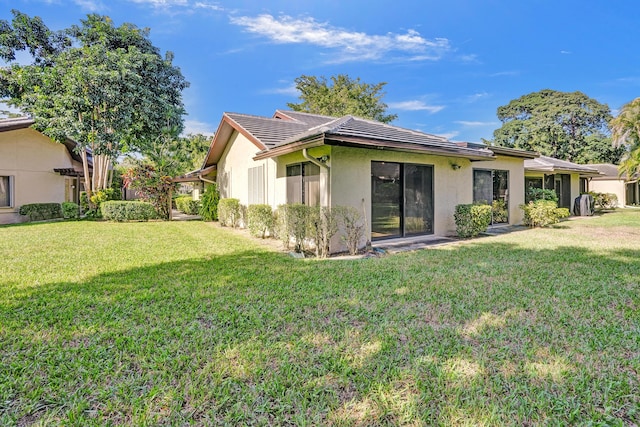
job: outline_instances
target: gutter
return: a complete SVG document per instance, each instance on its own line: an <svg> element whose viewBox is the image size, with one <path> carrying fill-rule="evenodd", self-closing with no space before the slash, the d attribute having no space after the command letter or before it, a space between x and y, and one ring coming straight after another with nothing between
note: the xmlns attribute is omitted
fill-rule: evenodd
<svg viewBox="0 0 640 427"><path fill-rule="evenodd" d="M330 187L331 179L330 168L327 164L320 161L310 155L307 148L302 148L302 154L304 158L319 167L320 169L324 169L327 173L326 193L326 197L327 207L331 207L331 194Z"/></svg>

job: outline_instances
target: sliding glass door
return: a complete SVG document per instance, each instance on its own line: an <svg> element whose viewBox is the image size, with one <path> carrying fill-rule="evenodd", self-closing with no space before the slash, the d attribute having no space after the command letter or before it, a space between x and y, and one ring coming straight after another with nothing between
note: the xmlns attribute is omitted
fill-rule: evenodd
<svg viewBox="0 0 640 427"><path fill-rule="evenodd" d="M372 239L378 239L433 233L433 166L382 162L371 162L372 230Z"/></svg>
<svg viewBox="0 0 640 427"><path fill-rule="evenodd" d="M509 192L508 187L508 171L504 170L487 170L475 169L473 172L473 203L480 203L492 205L492 224L500 224L509 222L508 213L508 196Z"/></svg>

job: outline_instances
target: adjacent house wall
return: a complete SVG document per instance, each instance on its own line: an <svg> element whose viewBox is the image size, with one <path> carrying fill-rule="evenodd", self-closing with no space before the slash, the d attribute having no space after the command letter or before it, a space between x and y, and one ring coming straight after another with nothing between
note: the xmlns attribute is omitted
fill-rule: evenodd
<svg viewBox="0 0 640 427"><path fill-rule="evenodd" d="M612 178L607 180L597 179L599 180L592 179L589 183L589 191L601 193L611 193L616 195L618 199L618 207L623 207L627 204L626 197L626 188L624 180Z"/></svg>
<svg viewBox="0 0 640 427"><path fill-rule="evenodd" d="M20 129L10 131L0 132L0 176L13 176L13 207L0 207L0 224L16 223L25 220L18 213L19 207L24 204L54 202L60 203L65 201L65 177L54 172L53 168L70 168L74 166L71 156L63 144L57 143L40 133L32 129Z"/></svg>

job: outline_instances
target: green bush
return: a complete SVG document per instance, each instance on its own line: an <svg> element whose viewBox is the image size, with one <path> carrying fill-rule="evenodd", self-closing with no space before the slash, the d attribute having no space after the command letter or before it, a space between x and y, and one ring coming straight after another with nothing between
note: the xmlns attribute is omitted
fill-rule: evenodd
<svg viewBox="0 0 640 427"><path fill-rule="evenodd" d="M288 248L292 239L295 245L294 250L297 252L303 252L305 248L304 246L307 235L310 207L303 204L287 204L278 206L277 214L278 228L277 234L283 242L286 248Z"/></svg>
<svg viewBox="0 0 640 427"><path fill-rule="evenodd" d="M533 188L529 188L526 193L525 202L528 203L531 201L542 200L548 200L553 201L557 203L558 202L558 198L557 194L555 190L549 189Z"/></svg>
<svg viewBox="0 0 640 427"><path fill-rule="evenodd" d="M200 203L199 213L204 221L218 221L218 204L220 199L216 183L207 185L203 194L201 198Z"/></svg>
<svg viewBox="0 0 640 427"><path fill-rule="evenodd" d="M23 205L19 208L19 214L29 217L29 221L47 220L50 219L61 218L63 217L61 205L58 203L35 203L31 204L27 204Z"/></svg>
<svg viewBox="0 0 640 427"><path fill-rule="evenodd" d="M536 200L520 206L524 212L524 224L533 227L544 227L553 224L558 223L560 219L568 217L570 214L568 209L564 208L558 208L556 202L549 200Z"/></svg>
<svg viewBox="0 0 640 427"><path fill-rule="evenodd" d="M158 215L155 208L151 203L139 201L104 201L100 207L103 218L107 220L120 222L125 221L145 221L158 218Z"/></svg>
<svg viewBox="0 0 640 427"><path fill-rule="evenodd" d="M341 206L335 208L339 217L339 220L342 226L344 234L341 237L345 243L350 254L354 255L358 253L360 241L362 240L365 232L362 215L358 209L350 206Z"/></svg>
<svg viewBox="0 0 640 427"><path fill-rule="evenodd" d="M458 236L465 238L475 237L481 233L486 231L491 222L492 208L490 205L466 204L460 204L455 207L454 219Z"/></svg>
<svg viewBox="0 0 640 427"><path fill-rule="evenodd" d="M602 193L592 192L591 194L594 200L595 207L599 209L603 209L608 210L617 208L618 203L618 199L616 194L610 193Z"/></svg>
<svg viewBox="0 0 640 427"><path fill-rule="evenodd" d="M248 205L247 214L248 229L253 236L265 238L267 234L272 235L275 223L272 209L270 205L262 204Z"/></svg>
<svg viewBox="0 0 640 427"><path fill-rule="evenodd" d="M73 202L64 202L61 204L62 214L65 219L76 219L80 218L79 205Z"/></svg>
<svg viewBox="0 0 640 427"><path fill-rule="evenodd" d="M218 217L221 225L235 228L238 226L241 219L241 213L242 215L240 204L238 199L232 198L224 198L219 200L218 207Z"/></svg>
<svg viewBox="0 0 640 427"><path fill-rule="evenodd" d="M326 207L311 207L309 210L309 215L307 223L308 227L308 234L315 241L316 257L325 258L329 255L330 247L330 242L333 236L338 232L339 222L339 209L333 209Z"/></svg>
<svg viewBox="0 0 640 427"><path fill-rule="evenodd" d="M502 200L494 200L491 205L492 211L492 219L494 223L508 223L508 212L507 205L506 201Z"/></svg>
<svg viewBox="0 0 640 427"><path fill-rule="evenodd" d="M200 208L200 200L195 200L190 196L180 196L175 199L176 208L180 211L188 215L198 215Z"/></svg>

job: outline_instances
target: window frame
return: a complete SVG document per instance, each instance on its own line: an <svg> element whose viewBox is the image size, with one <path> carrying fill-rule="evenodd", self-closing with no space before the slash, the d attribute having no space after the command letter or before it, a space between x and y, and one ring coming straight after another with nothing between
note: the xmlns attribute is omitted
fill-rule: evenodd
<svg viewBox="0 0 640 427"><path fill-rule="evenodd" d="M0 175L0 179L7 178L6 183L7 181L8 197L8 205L0 205L0 209L10 209L14 208L15 201L14 198L14 187L15 189L14 180L14 176L12 175Z"/></svg>
<svg viewBox="0 0 640 427"><path fill-rule="evenodd" d="M285 168L286 184L286 204L292 204L299 203L311 206L320 206L320 167L310 162L296 162L298 163L287 164ZM313 204L309 204L309 194L311 193L309 185L317 181L317 197ZM291 194L292 192L290 186L295 179L297 183L296 187L299 187L300 194ZM309 174L307 170L309 168L317 168L317 173ZM299 170L290 174L290 171L295 168L299 168ZM297 188L292 191L298 191Z"/></svg>

